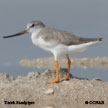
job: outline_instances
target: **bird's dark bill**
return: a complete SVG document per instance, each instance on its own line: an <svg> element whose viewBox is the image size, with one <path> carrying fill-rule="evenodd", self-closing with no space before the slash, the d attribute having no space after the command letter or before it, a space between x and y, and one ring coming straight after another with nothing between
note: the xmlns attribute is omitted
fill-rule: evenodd
<svg viewBox="0 0 108 108"><path fill-rule="evenodd" d="M26 30L23 31L12 35L7 36L3 36L3 38L8 38L17 36L21 36L20 35L28 33L28 31Z"/></svg>

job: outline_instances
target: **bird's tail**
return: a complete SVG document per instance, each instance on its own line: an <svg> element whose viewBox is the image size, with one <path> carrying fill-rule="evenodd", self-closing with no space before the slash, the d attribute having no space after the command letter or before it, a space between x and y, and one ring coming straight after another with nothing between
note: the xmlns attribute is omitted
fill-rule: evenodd
<svg viewBox="0 0 108 108"><path fill-rule="evenodd" d="M103 38L98 38L98 41L103 41Z"/></svg>
<svg viewBox="0 0 108 108"><path fill-rule="evenodd" d="M82 41L86 43L87 42L92 42L96 41L100 42L103 41L103 38L80 38L80 41Z"/></svg>

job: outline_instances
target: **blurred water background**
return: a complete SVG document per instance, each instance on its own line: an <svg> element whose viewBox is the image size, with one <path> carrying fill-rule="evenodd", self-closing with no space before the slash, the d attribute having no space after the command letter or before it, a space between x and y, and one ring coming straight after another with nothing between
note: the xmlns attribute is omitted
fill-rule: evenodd
<svg viewBox="0 0 108 108"><path fill-rule="evenodd" d="M30 34L24 35L23 35L19 37L8 39L2 39L2 36L7 35L9 35L20 31L26 28L26 25L29 21L34 20L40 20L44 22L47 26L56 28L71 32L80 35L84 37L101 37L104 39L103 43L97 45L91 48L87 51L81 54L78 54L70 55L70 57L81 57L94 58L98 56L101 57L108 56L108 1L106 0L52 0L44 0L46 1L40 0L0 0L0 72L3 73L7 73L10 75L16 76L21 75L25 75L29 72L34 71L44 72L44 69L30 68L26 68L22 67L19 65L19 61L23 59L31 59L41 57L39 58L52 56L52 54L48 53L37 47L33 45L30 38ZM75 68L72 70L73 75L81 77L86 77L90 79L97 77L98 77L105 81L108 81L107 77L108 75L108 70L106 69L91 69L91 68L84 70L85 69Z"/></svg>

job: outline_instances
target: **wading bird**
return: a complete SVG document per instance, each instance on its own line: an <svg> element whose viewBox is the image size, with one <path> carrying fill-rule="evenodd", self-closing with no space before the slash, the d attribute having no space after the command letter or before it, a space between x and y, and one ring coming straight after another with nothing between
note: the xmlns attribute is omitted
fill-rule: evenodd
<svg viewBox="0 0 108 108"><path fill-rule="evenodd" d="M75 53L79 53L83 52L89 48L90 47L96 44L101 42L102 40L102 38L86 38L75 35L71 33L56 29L52 28L49 28L45 26L45 24L40 21L32 21L27 24L27 29L21 32L8 36L4 36L3 38L8 38L17 36L28 33L31 33L31 39L33 43L33 44L37 45L42 48L52 53L53 53L56 64L56 80L54 81L50 81L48 82L49 84L54 83L58 83L62 80L69 80L69 75L70 71L71 61L69 58L68 54ZM68 61L68 68L67 77L65 78L59 78L58 65L59 67L58 59L62 56L66 56Z"/></svg>

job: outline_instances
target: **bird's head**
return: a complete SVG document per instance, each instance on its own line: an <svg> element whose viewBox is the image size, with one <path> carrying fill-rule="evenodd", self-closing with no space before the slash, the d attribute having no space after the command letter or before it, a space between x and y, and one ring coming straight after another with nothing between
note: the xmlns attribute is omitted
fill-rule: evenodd
<svg viewBox="0 0 108 108"><path fill-rule="evenodd" d="M18 33L11 35L7 36L3 36L3 38L8 38L18 36L29 33L33 33L34 32L38 29L40 29L46 26L40 21L32 21L28 23L27 26L26 30L24 30Z"/></svg>

